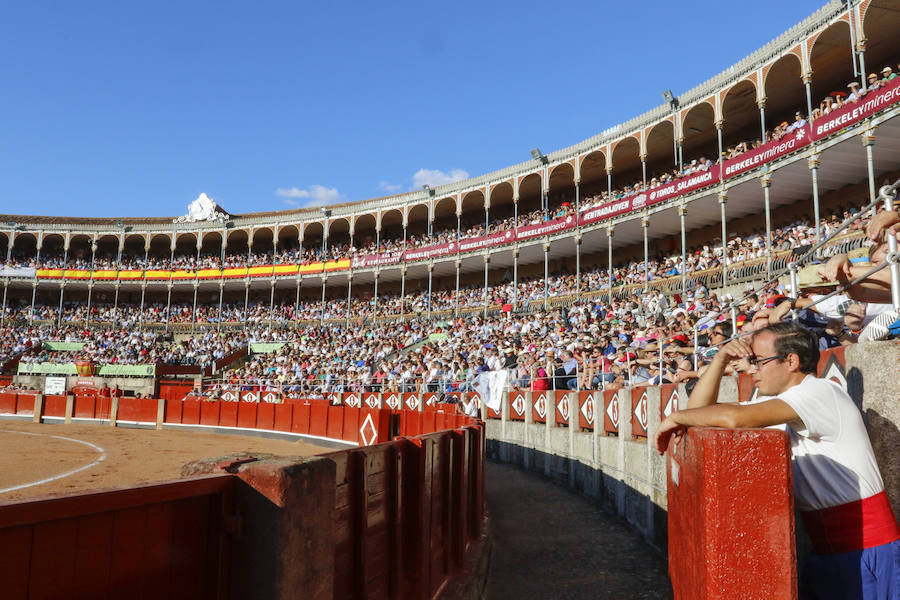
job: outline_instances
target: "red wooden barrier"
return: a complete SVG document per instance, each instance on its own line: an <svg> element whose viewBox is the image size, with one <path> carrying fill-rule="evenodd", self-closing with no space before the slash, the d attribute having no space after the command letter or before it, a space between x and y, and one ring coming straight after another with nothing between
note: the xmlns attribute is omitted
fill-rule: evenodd
<svg viewBox="0 0 900 600"><path fill-rule="evenodd" d="M237 427L244 428L248 428L252 429L257 427L257 420L258 408L263 406L263 404L259 404L240 402L238 404Z"/></svg>
<svg viewBox="0 0 900 600"><path fill-rule="evenodd" d="M4 392L0 394L0 414L16 414L16 392Z"/></svg>
<svg viewBox="0 0 900 600"><path fill-rule="evenodd" d="M160 379L158 389L159 389L158 396L166 400L181 400L191 392L194 388L194 383L181 380L170 380Z"/></svg>
<svg viewBox="0 0 900 600"><path fill-rule="evenodd" d="M274 429L280 431L288 432L293 431L293 419L297 409L302 408L298 406L290 404L279 404L274 406Z"/></svg>
<svg viewBox="0 0 900 600"><path fill-rule="evenodd" d="M336 439L342 439L343 431L343 419L344 407L340 406L328 406L326 416L325 437Z"/></svg>
<svg viewBox="0 0 900 600"><path fill-rule="evenodd" d="M21 415L33 415L36 394L30 393L17 393L16 402L16 414ZM63 414L60 416L64 416L65 406L63 403Z"/></svg>
<svg viewBox="0 0 900 600"><path fill-rule="evenodd" d="M275 415L275 408L277 405L269 403L262 403L257 407L256 418L257 420L256 427L260 429L265 429L269 430L274 429Z"/></svg>
<svg viewBox="0 0 900 600"><path fill-rule="evenodd" d="M231 404L229 403L221 403L217 401L200 401L200 425L218 426L219 422L220 406L224 404Z"/></svg>
<svg viewBox="0 0 900 600"><path fill-rule="evenodd" d="M555 400L554 405L555 425L569 427L569 420L571 412L575 407L574 399L576 395L575 392L559 391L555 391L553 395Z"/></svg>
<svg viewBox="0 0 900 600"><path fill-rule="evenodd" d="M548 403L547 399L549 395L549 392L533 392L532 397L532 420L536 423L545 423L548 411Z"/></svg>
<svg viewBox="0 0 900 600"><path fill-rule="evenodd" d="M58 395L48 395L44 397L43 417L55 417L64 418L66 411L66 396ZM23 394L19 394L17 401L17 413L21 415L24 411L23 400L25 405L27 405L27 400L31 398L31 408L27 414L33 414L34 405L33 404L33 398L35 397L30 395L23 398Z"/></svg>
<svg viewBox="0 0 900 600"><path fill-rule="evenodd" d="M375 393L366 393L363 397L363 404L367 407L371 409L379 408L380 402L379 394Z"/></svg>
<svg viewBox="0 0 900 600"><path fill-rule="evenodd" d="M322 401L315 400L310 401L309 414L309 434L321 437L326 437L327 433L328 408L330 404L326 401Z"/></svg>
<svg viewBox="0 0 900 600"><path fill-rule="evenodd" d="M607 435L618 435L619 429L619 404L617 398L616 390L603 390L604 426L603 432Z"/></svg>
<svg viewBox="0 0 900 600"><path fill-rule="evenodd" d="M352 392L344 393L342 397L341 404L345 406L353 408L357 408L361 406L360 394Z"/></svg>
<svg viewBox="0 0 900 600"><path fill-rule="evenodd" d="M219 406L219 414L218 425L226 427L236 427L238 419L238 409L240 404L250 404L254 406L257 405L255 403L239 402L216 402Z"/></svg>
<svg viewBox="0 0 900 600"><path fill-rule="evenodd" d="M638 439L646 439L648 430L649 420L648 406L649 404L648 396L646 387L637 387L631 389L631 433L633 438Z"/></svg>
<svg viewBox="0 0 900 600"><path fill-rule="evenodd" d="M674 384L664 384L661 390L660 413L660 419L663 420L668 416L679 409L680 398L678 392L678 386Z"/></svg>
<svg viewBox="0 0 900 600"><path fill-rule="evenodd" d="M73 417L78 418L91 419L95 418L97 397L91 395L74 395Z"/></svg>
<svg viewBox="0 0 900 600"><path fill-rule="evenodd" d="M749 373L742 372L738 374L737 382L738 392L738 402L746 402L752 399L755 389L755 385L752 379L752 375Z"/></svg>
<svg viewBox="0 0 900 600"><path fill-rule="evenodd" d="M359 429L360 407L349 407L345 406L342 410L342 434L341 439L348 442L359 443Z"/></svg>
<svg viewBox="0 0 900 600"><path fill-rule="evenodd" d="M182 404L181 411L181 422L184 424L190 424L195 425L200 423L202 401L195 399L185 399Z"/></svg>
<svg viewBox="0 0 900 600"><path fill-rule="evenodd" d="M419 409L419 405L420 401L418 394L414 393L404 393L403 396L403 404L402 408L411 411L415 411Z"/></svg>
<svg viewBox="0 0 900 600"><path fill-rule="evenodd" d="M511 420L524 421L526 412L526 396L524 392L511 392L509 400L509 417Z"/></svg>
<svg viewBox="0 0 900 600"><path fill-rule="evenodd" d="M119 399L117 417L117 421L139 422L146 423L155 423L157 418L158 404L157 399L123 397Z"/></svg>
<svg viewBox="0 0 900 600"><path fill-rule="evenodd" d="M98 598L102 597L195 598L220 596L226 570L226 538L221 518L231 506L232 478L228 475L215 475L184 481L42 500L39 507L30 502L12 502L0 506L0 572L4 598Z"/></svg>
<svg viewBox="0 0 900 600"><path fill-rule="evenodd" d="M578 420L580 428L586 430L593 430L596 414L595 409L594 392L579 392L578 396L579 402L578 408L579 412Z"/></svg>
<svg viewBox="0 0 900 600"><path fill-rule="evenodd" d="M702 598L740 598L744 600L770 600L774 598L796 598L797 580L791 464L787 434L776 430L730 430L692 427L677 445L670 444L668 455L668 527L669 571L676 600Z"/></svg>
<svg viewBox="0 0 900 600"><path fill-rule="evenodd" d="M384 396L384 407L390 408L392 410L396 411L401 409L403 405L403 401L399 393L389 393Z"/></svg>

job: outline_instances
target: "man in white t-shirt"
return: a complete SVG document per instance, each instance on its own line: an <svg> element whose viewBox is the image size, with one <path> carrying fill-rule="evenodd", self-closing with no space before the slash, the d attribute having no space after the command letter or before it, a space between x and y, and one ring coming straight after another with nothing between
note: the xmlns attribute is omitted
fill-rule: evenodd
<svg viewBox="0 0 900 600"><path fill-rule="evenodd" d="M681 436L687 426L710 426L736 428L784 426L791 443L795 504L801 511L816 553L808 557L801 569L800 599L883 600L900 598L900 529L892 512L861 415L849 396L835 383L814 377L819 357L817 336L797 323L783 322L756 331L750 345L737 338L720 349L690 396L687 409L673 413L662 422L653 440L659 452L664 453L672 436ZM750 361L759 397L756 402L741 405L717 403L719 386L726 364L739 358Z"/></svg>

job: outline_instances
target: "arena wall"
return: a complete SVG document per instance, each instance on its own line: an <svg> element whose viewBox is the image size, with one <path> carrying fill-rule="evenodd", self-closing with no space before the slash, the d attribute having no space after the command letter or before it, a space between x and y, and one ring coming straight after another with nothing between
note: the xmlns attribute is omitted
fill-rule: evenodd
<svg viewBox="0 0 900 600"><path fill-rule="evenodd" d="M618 514L662 552L667 549L667 494L666 461L647 444L663 418L674 407L685 408L688 396L682 384L601 392L548 392L545 396L535 393L511 393L504 401L501 415L490 415L486 421L487 451L489 459L515 464L542 473L560 484L577 489ZM819 365L819 376L840 381L862 411L895 514L900 514L900 463L895 455L900 443L900 392L896 380L900 367L900 340L852 345L823 352ZM723 377L719 401L734 402L749 400L754 392L750 377ZM807 546L800 539L801 552Z"/></svg>

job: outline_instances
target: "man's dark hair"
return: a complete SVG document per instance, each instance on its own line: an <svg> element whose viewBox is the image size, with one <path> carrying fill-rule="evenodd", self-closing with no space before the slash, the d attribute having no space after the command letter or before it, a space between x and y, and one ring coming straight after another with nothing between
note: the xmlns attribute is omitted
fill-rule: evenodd
<svg viewBox="0 0 900 600"><path fill-rule="evenodd" d="M775 335L774 348L775 352L783 358L793 353L798 355L800 362L800 372L815 375L820 354L817 334L795 322L785 321L776 324L770 325L755 332L754 337L767 330Z"/></svg>
<svg viewBox="0 0 900 600"><path fill-rule="evenodd" d="M728 320L719 322L714 325L713 329L717 328L721 330L725 338L731 338L733 334L732 323Z"/></svg>

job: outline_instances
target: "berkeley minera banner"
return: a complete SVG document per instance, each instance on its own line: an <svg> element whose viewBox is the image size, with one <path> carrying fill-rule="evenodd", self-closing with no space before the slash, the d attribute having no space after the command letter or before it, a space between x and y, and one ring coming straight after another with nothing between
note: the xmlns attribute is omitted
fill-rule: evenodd
<svg viewBox="0 0 900 600"><path fill-rule="evenodd" d="M811 141L810 128L808 124L785 135L782 139L769 142L756 149L746 152L735 158L725 162L723 175L726 179L737 175L745 171L750 170L807 146Z"/></svg>
<svg viewBox="0 0 900 600"><path fill-rule="evenodd" d="M351 262L352 268L364 268L385 265L398 264L403 258L403 251L397 251L389 253L376 255L367 255L354 257Z"/></svg>
<svg viewBox="0 0 900 600"><path fill-rule="evenodd" d="M838 131L867 117L882 109L900 101L900 78L895 78L884 87L870 92L857 102L848 104L812 122L813 139L820 139Z"/></svg>
<svg viewBox="0 0 900 600"><path fill-rule="evenodd" d="M553 234L570 228L575 226L575 220L574 216L567 216L533 225L529 225L517 228L515 231L515 239L522 240L540 236Z"/></svg>
<svg viewBox="0 0 900 600"><path fill-rule="evenodd" d="M460 239L458 243L460 252L467 252L481 249L512 242L514 239L514 232L510 230L477 237L464 239Z"/></svg>
<svg viewBox="0 0 900 600"><path fill-rule="evenodd" d="M457 246L455 242L450 243L430 246L404 251L403 258L406 261L411 261L420 260L453 254L457 252Z"/></svg>

